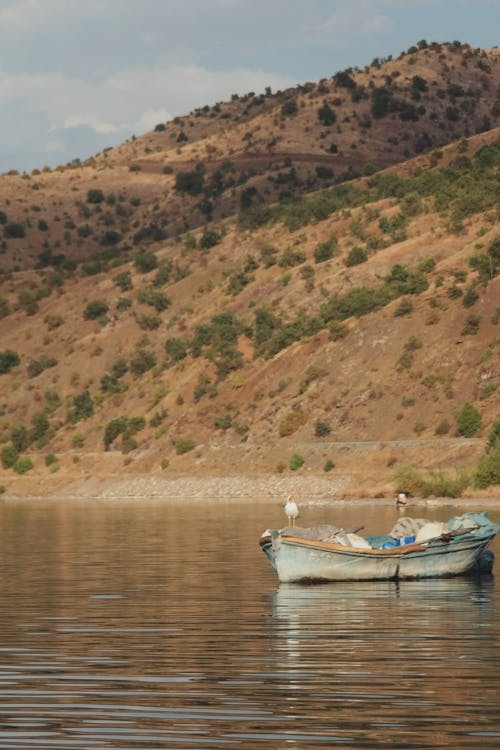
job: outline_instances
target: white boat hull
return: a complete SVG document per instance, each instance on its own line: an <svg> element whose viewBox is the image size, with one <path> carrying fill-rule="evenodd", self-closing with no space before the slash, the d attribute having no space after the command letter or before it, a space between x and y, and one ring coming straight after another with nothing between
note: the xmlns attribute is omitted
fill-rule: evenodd
<svg viewBox="0 0 500 750"><path fill-rule="evenodd" d="M278 531L273 531L268 539L261 543L281 582L285 583L296 582L388 580L456 576L470 573L477 565L479 557L494 536L490 535L456 541L436 540L428 544L410 544L394 549L360 549L337 544L281 535Z"/></svg>

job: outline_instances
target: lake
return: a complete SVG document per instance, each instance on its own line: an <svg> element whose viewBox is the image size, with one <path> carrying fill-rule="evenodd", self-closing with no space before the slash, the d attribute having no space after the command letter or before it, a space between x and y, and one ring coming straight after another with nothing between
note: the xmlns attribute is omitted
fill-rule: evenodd
<svg viewBox="0 0 500 750"><path fill-rule="evenodd" d="M0 503L0 748L117 750L164 748L300 748L500 748L500 587L494 578L339 584L312 586L280 585L257 543L264 528L285 525L280 502L195 502L179 499L168 501L7 501ZM332 505L301 507L303 525L325 522L350 528L365 524L364 534L389 531L399 514L393 505ZM442 520L465 511L452 506L434 509L410 506L408 514ZM500 566L499 540L495 540L497 562ZM489 515L499 523L500 511Z"/></svg>

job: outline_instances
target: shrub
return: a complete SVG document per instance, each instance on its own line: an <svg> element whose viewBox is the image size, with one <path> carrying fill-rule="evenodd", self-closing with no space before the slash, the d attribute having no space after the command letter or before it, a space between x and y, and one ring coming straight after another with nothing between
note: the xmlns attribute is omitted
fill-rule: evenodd
<svg viewBox="0 0 500 750"><path fill-rule="evenodd" d="M330 107L325 100L322 107L319 108L317 112L318 118L321 123L326 126L332 126L336 121L336 114L334 110Z"/></svg>
<svg viewBox="0 0 500 750"><path fill-rule="evenodd" d="M493 448L500 444L500 419L496 419L493 424L492 429L488 437L488 441L486 450L488 452Z"/></svg>
<svg viewBox="0 0 500 750"><path fill-rule="evenodd" d="M17 239L25 237L25 228L23 224L16 222L8 222L4 228L4 234L5 238Z"/></svg>
<svg viewBox="0 0 500 750"><path fill-rule="evenodd" d="M288 412L280 421L278 428L279 436L282 437L291 435L299 429L307 420L307 415L299 408L295 408Z"/></svg>
<svg viewBox="0 0 500 750"><path fill-rule="evenodd" d="M488 453L482 457L477 468L475 476L475 483L478 488L485 488L492 485L500 484L500 442L498 439L494 447L490 449Z"/></svg>
<svg viewBox="0 0 500 750"><path fill-rule="evenodd" d="M326 166L320 165L315 168L315 170L316 174L319 179L329 179L333 178L334 174L332 169L331 168Z"/></svg>
<svg viewBox="0 0 500 750"><path fill-rule="evenodd" d="M94 407L92 398L88 390L76 395L73 399L73 405L69 413L69 421L72 423L87 419L93 415Z"/></svg>
<svg viewBox="0 0 500 750"><path fill-rule="evenodd" d="M72 437L72 446L75 448L82 448L84 445L85 441L83 436L81 433L77 432Z"/></svg>
<svg viewBox="0 0 500 750"><path fill-rule="evenodd" d="M467 402L461 409L456 412L455 417L459 433L465 437L471 437L477 433L482 427L482 418L480 413L474 406Z"/></svg>
<svg viewBox="0 0 500 750"><path fill-rule="evenodd" d="M335 464L333 460L331 459L327 459L324 465L323 470L326 472L328 472L335 468Z"/></svg>
<svg viewBox="0 0 500 750"><path fill-rule="evenodd" d="M164 312L170 305L170 298L162 291L153 287L150 287L139 290L136 294L138 302L152 306L157 312Z"/></svg>
<svg viewBox="0 0 500 750"><path fill-rule="evenodd" d="M320 437L325 437L331 433L331 427L330 423L321 420L317 420L315 424L315 436Z"/></svg>
<svg viewBox="0 0 500 750"><path fill-rule="evenodd" d="M108 313L109 309L108 305L102 300L98 299L92 301L88 303L83 313L83 318L86 320L94 320L100 318L104 316Z"/></svg>
<svg viewBox="0 0 500 750"><path fill-rule="evenodd" d="M330 323L328 330L329 330L330 339L333 341L342 340L340 339L345 338L348 332L348 329L345 323L335 320Z"/></svg>
<svg viewBox="0 0 500 750"><path fill-rule="evenodd" d="M305 460L302 455L298 454L299 453L294 453L291 457L289 463L289 468L293 471L297 470L303 466L305 462Z"/></svg>
<svg viewBox="0 0 500 750"><path fill-rule="evenodd" d="M8 302L4 297L0 297L0 319L5 317L9 315L10 311L10 308Z"/></svg>
<svg viewBox="0 0 500 750"><path fill-rule="evenodd" d="M39 375L45 370L55 366L58 364L58 360L54 358L43 355L40 359L36 360L32 360L27 367L27 373L29 378L33 378Z"/></svg>
<svg viewBox="0 0 500 750"><path fill-rule="evenodd" d="M123 292L130 291L133 287L130 271L123 271L116 275L113 279L114 284Z"/></svg>
<svg viewBox="0 0 500 750"><path fill-rule="evenodd" d="M478 332L481 319L481 316L477 314L471 314L467 316L461 332L462 335L476 335Z"/></svg>
<svg viewBox="0 0 500 750"><path fill-rule="evenodd" d="M451 427L448 421L446 420L441 420L435 429L435 433L438 437L439 436L446 434L450 431Z"/></svg>
<svg viewBox="0 0 500 750"><path fill-rule="evenodd" d="M324 262L330 259L334 256L337 251L338 245L338 241L336 235L331 235L329 239L324 242L318 244L313 253L315 262L318 263Z"/></svg>
<svg viewBox="0 0 500 750"><path fill-rule="evenodd" d="M32 460L28 457L20 456L15 462L12 468L15 472L19 474L23 474L29 471L33 468L33 464Z"/></svg>
<svg viewBox="0 0 500 750"><path fill-rule="evenodd" d="M474 286L468 287L468 288L463 296L462 303L467 308L472 306L476 303L479 298L479 295Z"/></svg>
<svg viewBox="0 0 500 750"><path fill-rule="evenodd" d="M143 347L137 347L130 361L130 370L136 375L141 375L153 368L157 362L155 354L150 350Z"/></svg>
<svg viewBox="0 0 500 750"><path fill-rule="evenodd" d="M298 107L295 99L289 99L285 102L284 102L281 108L281 112L283 116L289 116L297 113Z"/></svg>
<svg viewBox="0 0 500 750"><path fill-rule="evenodd" d="M192 438L188 436L183 436L176 439L175 444L175 449L177 454L181 455L191 451L197 446L196 441Z"/></svg>
<svg viewBox="0 0 500 750"><path fill-rule="evenodd" d="M44 459L45 463L46 466L49 467L57 462L57 458L53 453L49 453L47 454L46 454Z"/></svg>
<svg viewBox="0 0 500 750"><path fill-rule="evenodd" d="M188 353L189 344L187 340L180 338L169 338L165 343L165 350L169 357L172 362L180 361L186 357Z"/></svg>
<svg viewBox="0 0 500 750"><path fill-rule="evenodd" d="M141 273L148 273L157 268L158 264L157 256L152 252L140 252L135 256L134 261L135 268Z"/></svg>
<svg viewBox="0 0 500 750"><path fill-rule="evenodd" d="M12 468L19 456L19 453L15 446L11 444L4 446L1 452L0 456L3 468Z"/></svg>
<svg viewBox="0 0 500 750"><path fill-rule="evenodd" d="M0 352L0 374L4 374L9 373L12 368L17 366L20 362L20 358L16 351L8 349Z"/></svg>
<svg viewBox="0 0 500 750"><path fill-rule="evenodd" d="M423 474L416 469L408 465L399 465L394 472L393 479L398 487L403 488L406 493L413 496L427 497L431 495L445 497L459 497L463 491L470 485L471 479L470 475L464 471L449 473L445 473L441 471L436 471Z"/></svg>
<svg viewBox="0 0 500 750"><path fill-rule="evenodd" d="M223 414L219 414L214 416L214 425L216 429L221 429L225 431L231 427L233 423L233 418L231 414L227 412Z"/></svg>
<svg viewBox="0 0 500 750"><path fill-rule="evenodd" d="M99 189L93 189L88 190L87 195L87 202L93 204L98 204L104 201L105 197L103 191Z"/></svg>
<svg viewBox="0 0 500 750"><path fill-rule="evenodd" d="M366 250L358 246L354 246L349 252L344 263L348 267L354 266L366 262L368 258Z"/></svg>
<svg viewBox="0 0 500 750"><path fill-rule="evenodd" d="M306 253L300 250L291 248L287 248L281 255L278 262L281 267L284 268L294 267L300 265L305 262L306 258Z"/></svg>
<svg viewBox="0 0 500 750"><path fill-rule="evenodd" d="M203 191L204 183L204 168L202 164L198 164L195 170L190 172L180 172L176 175L175 182L175 190L180 193L186 193L192 196L198 195Z"/></svg>
<svg viewBox="0 0 500 750"><path fill-rule="evenodd" d="M404 297L394 311L394 316L403 316L408 314L412 312L413 308L413 303L408 297Z"/></svg>
<svg viewBox="0 0 500 750"><path fill-rule="evenodd" d="M146 423L144 418L140 417L119 417L110 421L106 426L104 434L104 444L106 452L115 440L122 434L122 452L127 453L136 448L137 444L132 436L144 428Z"/></svg>
<svg viewBox="0 0 500 750"><path fill-rule="evenodd" d="M222 238L222 234L216 230L207 228L204 231L200 240L200 247L203 249L208 249L220 243Z"/></svg>

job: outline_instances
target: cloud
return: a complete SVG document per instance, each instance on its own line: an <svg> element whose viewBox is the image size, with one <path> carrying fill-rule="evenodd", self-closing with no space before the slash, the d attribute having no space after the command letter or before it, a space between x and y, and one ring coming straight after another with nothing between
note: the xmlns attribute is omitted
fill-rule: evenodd
<svg viewBox="0 0 500 750"><path fill-rule="evenodd" d="M13 165L0 158L0 169L15 167L29 169L51 159L67 156L67 160L77 157L84 157L95 151L95 134L101 136L102 146L116 143L134 133L139 134L153 128L159 122L163 122L178 114L185 114L194 108L230 98L232 92L244 93L250 90L261 91L268 85L274 88L286 88L294 83L289 78L260 70L211 71L197 65L125 69L99 82L94 83L53 73L37 74L10 74L0 70L0 105L4 112L22 109L24 123L31 119L45 129L44 137L38 136L40 151L38 161ZM76 130L85 136L78 153L64 154L65 131ZM0 137L7 138L0 121ZM88 151L87 142L92 145L92 151ZM74 147L74 138L68 140Z"/></svg>
<svg viewBox="0 0 500 750"><path fill-rule="evenodd" d="M322 38L338 44L347 45L352 44L353 40L362 37L371 37L385 34L391 30L393 26L390 15L383 11L379 4L365 0L356 3L348 2L339 3L337 8L317 30Z"/></svg>

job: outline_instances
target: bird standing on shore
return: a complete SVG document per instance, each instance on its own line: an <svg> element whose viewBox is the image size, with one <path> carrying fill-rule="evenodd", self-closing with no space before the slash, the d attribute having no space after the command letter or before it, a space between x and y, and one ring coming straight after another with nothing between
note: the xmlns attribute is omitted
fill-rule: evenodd
<svg viewBox="0 0 500 750"><path fill-rule="evenodd" d="M397 497L396 502L397 506L405 506L407 502L406 494L404 492L400 492Z"/></svg>
<svg viewBox="0 0 500 750"><path fill-rule="evenodd" d="M290 525L293 527L295 523L295 519L299 517L299 511L298 506L291 496L288 496L284 507L286 515L290 522Z"/></svg>

